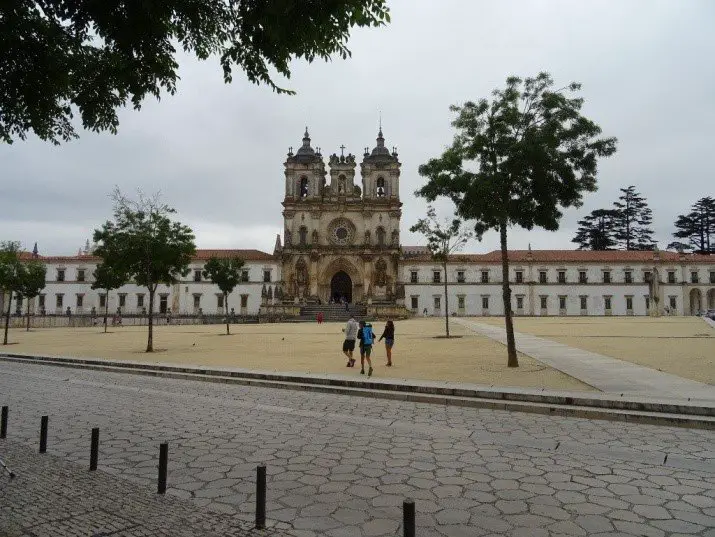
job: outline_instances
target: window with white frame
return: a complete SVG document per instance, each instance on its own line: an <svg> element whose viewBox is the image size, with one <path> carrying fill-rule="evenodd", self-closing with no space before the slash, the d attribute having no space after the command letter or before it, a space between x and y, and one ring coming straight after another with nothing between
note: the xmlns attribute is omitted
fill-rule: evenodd
<svg viewBox="0 0 715 537"><path fill-rule="evenodd" d="M610 311L612 308L612 296L604 296L604 308L606 311Z"/></svg>
<svg viewBox="0 0 715 537"><path fill-rule="evenodd" d="M544 295L541 295L540 298L540 307L542 310L546 310L548 305L548 296Z"/></svg>
<svg viewBox="0 0 715 537"><path fill-rule="evenodd" d="M410 282L413 283L418 283L418 271L414 270L410 272Z"/></svg>
<svg viewBox="0 0 715 537"><path fill-rule="evenodd" d="M489 298L491 298L487 295L482 295L481 299L482 301L482 309L484 310L488 310L489 308Z"/></svg>

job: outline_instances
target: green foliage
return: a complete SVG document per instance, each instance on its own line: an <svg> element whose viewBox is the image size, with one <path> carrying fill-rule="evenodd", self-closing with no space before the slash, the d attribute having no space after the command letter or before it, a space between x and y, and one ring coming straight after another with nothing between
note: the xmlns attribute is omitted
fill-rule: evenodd
<svg viewBox="0 0 715 537"><path fill-rule="evenodd" d="M103 259L103 264L116 273L123 275L149 290L149 333L147 352L153 352L153 308L154 294L159 284L171 284L177 281L178 276L186 275L189 271L189 264L195 252L194 236L190 228L169 218L176 211L168 206L159 202L158 197L148 198L141 195L138 201L129 200L117 190L114 194L115 207L114 212L114 221L107 221L102 227L94 231L94 240L98 245L94 253Z"/></svg>
<svg viewBox="0 0 715 537"><path fill-rule="evenodd" d="M206 262L203 272L203 277L211 281L226 295L230 294L238 284L241 278L241 268L245 265L244 261L238 258L222 259L213 257Z"/></svg>
<svg viewBox="0 0 715 537"><path fill-rule="evenodd" d="M36 260L24 262L22 267L21 282L19 291L22 296L26 298L33 298L39 295L41 291L45 288L46 282L46 273L47 269L44 264Z"/></svg>
<svg viewBox="0 0 715 537"><path fill-rule="evenodd" d="M216 1L194 0L138 2L83 2L59 0L12 0L0 9L0 140L11 144L14 138L24 139L30 130L42 139L57 143L78 137L72 119L77 111L86 130L116 132L119 123L116 110L130 103L137 110L148 95L159 98L163 90L174 95L178 78L177 47L200 58L218 57L226 83L231 81L234 69L242 70L252 83L266 84L279 93L293 93L274 83L275 74L290 78L290 61L301 58L311 62L318 58L326 60L335 54L345 59L350 53L346 45L352 27L380 26L390 21L386 0L353 0L310 2L302 0L280 0L262 1L234 0Z"/></svg>
<svg viewBox="0 0 715 537"><path fill-rule="evenodd" d="M105 263L100 263L95 269L93 273L93 281L91 285L92 289L106 290L108 292L115 289L118 289L127 283L128 279L125 273L119 272L113 267Z"/></svg>
<svg viewBox="0 0 715 537"><path fill-rule="evenodd" d="M611 156L616 150L616 138L599 138L601 128L581 114L583 99L573 95L581 88L576 82L559 89L553 89L553 80L547 72L533 78L508 77L505 89L494 90L491 101L485 99L450 108L458 115L452 124L457 131L452 144L442 155L420 166L418 172L429 180L416 194L431 201L442 196L453 200L460 218L473 221L478 239L488 230L499 230L502 255L503 297L510 367L518 365L511 316L511 293L508 280L507 230L512 224L527 229L538 227L557 231L563 208L581 206L583 193L596 190L597 158Z"/></svg>
<svg viewBox="0 0 715 537"><path fill-rule="evenodd" d="M464 245L473 235L470 231L461 229L462 222L456 218L449 222L440 223L436 216L436 210L430 205L427 211L426 218L419 219L417 223L410 228L410 232L418 232L425 236L428 242L428 248L432 254L433 258L443 263L447 262L449 255L460 250Z"/></svg>
<svg viewBox="0 0 715 537"><path fill-rule="evenodd" d="M0 292L6 293L7 299L7 307L4 313L5 319L3 345L8 345L8 334L9 322L13 293L19 293L21 289L23 273L23 267L20 258L20 243L12 241L4 241L0 243Z"/></svg>
<svg viewBox="0 0 715 537"><path fill-rule="evenodd" d="M578 250L614 250L617 245L615 234L616 222L619 216L618 211L611 209L598 209L593 211L583 219L578 222L579 227L575 236L572 240L572 242L579 244Z"/></svg>
<svg viewBox="0 0 715 537"><path fill-rule="evenodd" d="M626 188L621 188L621 195L618 201L614 202L614 206L617 212L614 222L614 237L621 249L626 250L652 250L655 245L652 227L652 212L647 203L646 199L635 190L635 186L632 185Z"/></svg>
<svg viewBox="0 0 715 537"><path fill-rule="evenodd" d="M677 217L675 224L677 230L673 235L674 237L687 240L687 242L677 241L669 244L667 248L673 248L681 250L692 250L698 253L707 254L711 254L715 253L715 198L711 197L703 197L693 204L689 213Z"/></svg>

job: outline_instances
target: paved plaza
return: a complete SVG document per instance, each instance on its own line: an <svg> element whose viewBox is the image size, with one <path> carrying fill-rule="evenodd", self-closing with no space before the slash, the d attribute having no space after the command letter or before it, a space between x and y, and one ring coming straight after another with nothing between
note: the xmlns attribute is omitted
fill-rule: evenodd
<svg viewBox="0 0 715 537"><path fill-rule="evenodd" d="M37 448L40 415L49 414L48 454L87 467L91 427L100 427L99 480L112 475L135 484L134 494L151 497L155 491L158 444L169 442L169 495L195 507L199 513L253 519L255 466L264 461L268 467L268 518L294 536L396 536L401 530L403 498L415 498L418 516L419 536L587 536L715 536L715 432L507 412L139 376L4 362L0 362L0 404L11 406L8 441L0 441L0 450L12 465L17 450L7 448L9 441ZM3 502L22 502L22 495L8 487ZM12 523L21 527L26 523L19 508Z"/></svg>

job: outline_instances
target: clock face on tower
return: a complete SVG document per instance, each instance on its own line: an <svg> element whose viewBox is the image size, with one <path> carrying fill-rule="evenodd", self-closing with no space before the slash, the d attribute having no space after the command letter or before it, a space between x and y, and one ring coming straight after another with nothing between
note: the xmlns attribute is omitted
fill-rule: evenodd
<svg viewBox="0 0 715 537"><path fill-rule="evenodd" d="M352 243L355 235L355 226L348 220L344 218L339 218L331 223L329 229L329 236L331 243L341 246L345 246Z"/></svg>

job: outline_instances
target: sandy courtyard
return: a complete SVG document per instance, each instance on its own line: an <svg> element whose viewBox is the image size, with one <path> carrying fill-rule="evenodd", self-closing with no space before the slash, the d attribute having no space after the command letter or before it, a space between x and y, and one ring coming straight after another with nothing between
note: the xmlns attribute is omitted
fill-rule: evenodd
<svg viewBox="0 0 715 537"><path fill-rule="evenodd" d="M15 353L33 353L64 356L91 357L190 364L215 365L267 370L344 374L359 377L359 366L349 370L341 353L343 324L332 323L233 325L231 336L225 336L225 325L183 326L155 326L154 345L158 352L147 354L142 351L146 348L147 327L111 328L107 335L98 328L68 328L34 329L28 333L17 328L10 332L11 345L0 349ZM376 377L405 378L455 381L489 385L531 387L570 390L593 390L578 380L520 354L520 368L506 368L506 348L499 343L477 335L453 323L450 327L451 334L464 336L448 340L434 338L444 333L444 321L437 319L415 319L396 322L396 343L393 352L393 368L387 368L383 343L376 344L373 356ZM379 338L384 323L374 323L374 331Z"/></svg>
<svg viewBox="0 0 715 537"><path fill-rule="evenodd" d="M715 330L701 319L694 317L544 317L516 317L514 330L553 340L574 347L598 353L705 383L715 384ZM499 326L504 326L503 318L476 318L473 320Z"/></svg>

